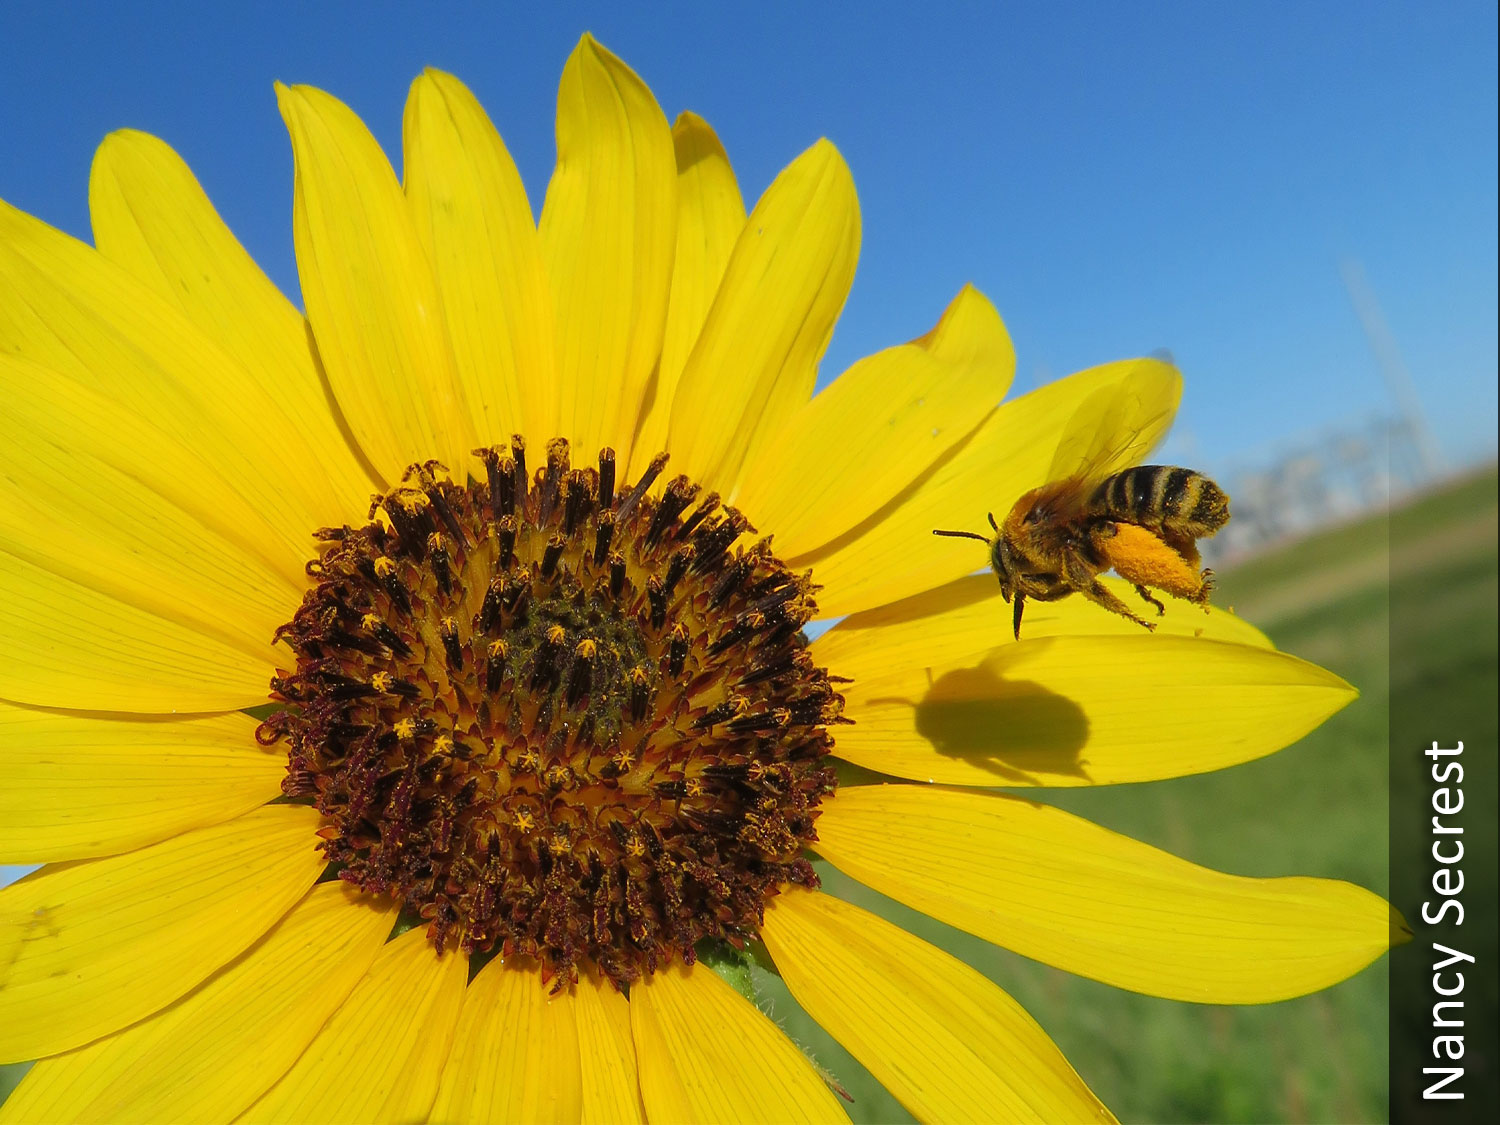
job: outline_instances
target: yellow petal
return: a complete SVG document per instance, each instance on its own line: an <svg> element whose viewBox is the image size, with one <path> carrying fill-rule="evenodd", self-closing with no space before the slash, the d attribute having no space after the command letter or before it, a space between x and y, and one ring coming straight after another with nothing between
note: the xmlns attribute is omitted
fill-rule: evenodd
<svg viewBox="0 0 1500 1125"><path fill-rule="evenodd" d="M970 966L875 915L831 896L789 887L769 902L761 935L794 998L920 1120L938 1122L1081 1122L1114 1120L1046 1034L1015 1000Z"/></svg>
<svg viewBox="0 0 1500 1125"><path fill-rule="evenodd" d="M128 534L144 537L132 553L170 554L163 544L177 542L192 566L207 566L191 554L196 549L233 552L232 567L251 571L243 586L270 585L262 600L274 599L275 613L284 615L288 596L298 602L307 584L304 568L312 526L299 528L295 542L284 541L244 481L222 475L199 443L190 446L162 427L155 412L125 407L110 393L19 356L0 355L0 390L8 407L0 426L0 444L7 481L4 533L9 542L21 542L28 520L44 515L65 531L75 525L92 539L108 539L95 550L109 549ZM166 528L132 529L132 523L164 523ZM227 585L225 576L211 572L203 577ZM159 558L154 565L173 566L172 558ZM189 537L206 541L201 549ZM231 569L220 560L218 570Z"/></svg>
<svg viewBox="0 0 1500 1125"><path fill-rule="evenodd" d="M844 534L890 502L975 429L1005 394L1014 372L1014 354L1005 327L986 297L968 286L951 303L936 326L924 338L863 358L793 414L784 428L746 467L736 502L760 530L774 533L777 550L787 556L802 555Z"/></svg>
<svg viewBox="0 0 1500 1125"><path fill-rule="evenodd" d="M559 89L556 129L557 164L546 194L539 230L554 301L562 432L574 445L576 461L590 462L603 446L612 446L625 464L649 379L660 352L673 260L677 214L675 169L670 128L648 87L622 62L585 34L565 65Z"/></svg>
<svg viewBox="0 0 1500 1125"><path fill-rule="evenodd" d="M1300 659L1265 648L1185 636L1061 636L999 644L988 651L954 655L934 652L926 662L908 650L900 667L886 663L877 642L841 657L836 670L856 680L842 689L851 726L837 728L837 755L868 768L913 780L979 786L1078 786L1154 780L1210 771L1261 757L1291 744L1355 698L1354 690L1337 676ZM814 658L824 664L823 651L815 644Z"/></svg>
<svg viewBox="0 0 1500 1125"><path fill-rule="evenodd" d="M467 982L467 958L452 951L442 957L435 953L422 926L397 937L380 950L369 970L280 1081L237 1120L248 1125L350 1122L380 1125L426 1120L455 1029Z"/></svg>
<svg viewBox="0 0 1500 1125"><path fill-rule="evenodd" d="M695 346L684 367L673 403L668 442L673 468L730 497L748 455L762 441L775 434L812 393L819 362L852 283L859 245L859 213L853 182L845 162L831 143L822 139L792 162L762 195L734 246L721 284Z"/></svg>
<svg viewBox="0 0 1500 1125"><path fill-rule="evenodd" d="M238 647L37 566L0 549L0 650L7 655L0 673L0 698L41 706L112 711L220 711L263 703L272 669L269 652L259 660Z"/></svg>
<svg viewBox="0 0 1500 1125"><path fill-rule="evenodd" d="M689 969L676 962L631 987L630 1007L643 1097L648 1118L652 1122L847 1122L848 1118L829 1089L799 1049L765 1016L706 965Z"/></svg>
<svg viewBox="0 0 1500 1125"><path fill-rule="evenodd" d="M79 384L22 360L0 357L0 396L11 405L0 422L0 473L7 481L4 505L0 505L0 549L24 562L191 630L224 647L236 649L267 669L275 659L271 636L299 604L306 583L301 560L278 543L271 527L201 460L155 426ZM45 701L63 706L75 702L67 698Z"/></svg>
<svg viewBox="0 0 1500 1125"><path fill-rule="evenodd" d="M660 360L651 388L635 447L631 476L639 475L649 460L666 447L668 425L680 375L707 316L733 248L745 222L745 211L738 184L721 142L707 122L693 113L681 113L672 128L677 170L677 235L666 324Z"/></svg>
<svg viewBox="0 0 1500 1125"><path fill-rule="evenodd" d="M629 1004L624 995L609 982L594 974L581 973L575 987L575 1006L579 1044L582 1091L581 1118L583 1125L631 1125L646 1121L639 1086L634 1044L631 1032Z"/></svg>
<svg viewBox="0 0 1500 1125"><path fill-rule="evenodd" d="M232 1120L285 1072L355 985L376 954L396 919L394 909L373 907L346 884L335 882L315 887L262 940L195 991L162 1012L111 1037L36 1064L0 1111L0 1121L95 1123L214 1123ZM361 1091L345 1070L338 1075L356 1097ZM366 1028L366 1035L378 1036L391 1025Z"/></svg>
<svg viewBox="0 0 1500 1125"><path fill-rule="evenodd" d="M553 311L538 237L522 181L502 139L472 93L453 76L430 69L412 83L404 118L405 190L415 229L431 262L458 375L481 444L505 442L516 431L525 434L539 450L556 432L557 393L553 338Z"/></svg>
<svg viewBox="0 0 1500 1125"><path fill-rule="evenodd" d="M1351 884L1313 877L1245 878L1205 869L1051 807L1006 796L895 785L842 787L818 820L818 851L847 874L926 914L1035 959L1122 988L1175 999L1209 1003L1266 1003L1316 991L1351 976L1409 933L1399 916L1379 897Z"/></svg>
<svg viewBox="0 0 1500 1125"><path fill-rule="evenodd" d="M932 668L937 675L981 661L993 651L1014 644L1010 605L1003 600L992 572L968 576L900 601L848 616L817 640L820 661L841 675L843 667L859 667L867 674L907 667ZM1054 602L1027 602L1022 637L1027 641L1053 637L1108 636L1139 638L1145 635L1141 627L1076 595ZM1275 647L1259 629L1230 612L1212 606L1206 615L1200 607L1169 601L1166 615L1152 618L1157 627L1156 636L1199 637L1269 649ZM1136 597L1128 582L1106 576L1103 584L1123 600Z"/></svg>
<svg viewBox="0 0 1500 1125"><path fill-rule="evenodd" d="M692 1096L686 1078L692 1067L691 1059L679 1065L670 1056L671 1045L658 1021L646 1007L639 995L633 995L629 1002L632 1036L640 1069L639 1080L641 1097L648 1121L675 1123L712 1119L703 1117L700 1107L702 1095Z"/></svg>
<svg viewBox="0 0 1500 1125"><path fill-rule="evenodd" d="M274 530L276 542L300 562L312 547L311 531L335 518L321 464L324 451L310 447L269 392L267 378L227 350L232 344L211 339L181 311L97 251L0 202L0 350L52 372L51 378L78 383L164 432L204 463Z"/></svg>
<svg viewBox="0 0 1500 1125"><path fill-rule="evenodd" d="M90 211L96 246L104 257L114 261L163 298L176 304L196 326L244 362L307 448L317 453L317 473L289 474L285 486L308 492L308 507L326 508L325 523L339 518L362 509L374 484L332 412L309 342L303 316L268 279L223 222L186 164L164 141L144 133L124 129L109 135L96 151L89 184Z"/></svg>
<svg viewBox="0 0 1500 1125"><path fill-rule="evenodd" d="M73 1048L116 1030L171 1003L260 938L307 890L324 866L314 835L319 819L315 810L271 805L224 824L189 832L140 850L109 858L46 867L0 892L0 1063L33 1059Z"/></svg>
<svg viewBox="0 0 1500 1125"><path fill-rule="evenodd" d="M579 1122L581 1111L581 1086L574 998L566 992L552 997L535 964L526 958L512 958L505 962L497 958L482 969L469 984L454 1041L429 1120L436 1122L490 1122L543 1123Z"/></svg>
<svg viewBox="0 0 1500 1125"><path fill-rule="evenodd" d="M302 86L290 88L277 84L278 103L291 137L295 159L294 234L303 299L324 370L352 433L378 473L386 480L397 479L409 464L435 458L461 474L477 441L453 364L432 267L418 237L401 188L377 142L350 108L321 90Z"/></svg>
<svg viewBox="0 0 1500 1125"><path fill-rule="evenodd" d="M254 742L255 721L242 713L179 719L138 719L37 710L0 703L0 863L37 863L109 855L145 846L184 832L230 820L279 795L286 768L286 754L266 750Z"/></svg>
<svg viewBox="0 0 1500 1125"><path fill-rule="evenodd" d="M1021 494L1048 481L1054 457L1080 404L1099 390L1123 382L1130 384L1131 415L1117 419L1121 435L1141 435L1135 446L1148 448L1166 433L1180 396L1181 380L1174 367L1156 360L1135 360L1103 365L1070 376L1003 404L957 452L916 485L834 541L788 561L796 568L813 567L816 580L825 587L817 596L820 614L841 616L895 601L952 581L988 564L984 546L969 540L933 536L933 529L987 530L986 511L1001 519Z"/></svg>

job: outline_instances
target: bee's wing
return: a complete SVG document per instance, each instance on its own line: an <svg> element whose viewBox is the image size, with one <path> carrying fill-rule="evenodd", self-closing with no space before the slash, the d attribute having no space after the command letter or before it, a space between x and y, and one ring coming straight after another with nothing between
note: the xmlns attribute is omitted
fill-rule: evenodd
<svg viewBox="0 0 1500 1125"><path fill-rule="evenodd" d="M1124 379L1100 388L1083 400L1067 423L1053 460L1048 479L1054 482L1068 481L1079 492L1127 468L1141 463L1167 434L1177 405L1176 387L1162 382Z"/></svg>

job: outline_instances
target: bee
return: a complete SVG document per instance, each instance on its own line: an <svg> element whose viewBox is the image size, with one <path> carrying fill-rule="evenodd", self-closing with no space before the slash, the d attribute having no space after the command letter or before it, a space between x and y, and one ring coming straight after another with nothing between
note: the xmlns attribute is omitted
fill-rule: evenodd
<svg viewBox="0 0 1500 1125"><path fill-rule="evenodd" d="M989 514L993 537L965 531L936 530L936 535L977 539L989 545L990 561L1005 600L1013 604L1013 631L1018 640L1026 600L1054 601L1075 593L1152 631L1156 625L1142 618L1098 579L1110 569L1134 585L1136 593L1162 615L1166 606L1151 593L1151 588L1206 608L1214 572L1201 566L1196 540L1214 535L1229 520L1228 497L1210 478L1191 469L1160 465L1134 465L1165 432L1170 412L1161 413L1120 437L1120 419L1140 416L1123 383L1090 396L1069 422L1046 484L1022 494L1000 524Z"/></svg>

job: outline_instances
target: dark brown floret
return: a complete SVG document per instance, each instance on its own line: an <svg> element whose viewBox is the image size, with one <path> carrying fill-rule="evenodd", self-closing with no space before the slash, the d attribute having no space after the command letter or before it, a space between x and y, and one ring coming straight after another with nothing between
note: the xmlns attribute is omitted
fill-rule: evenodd
<svg viewBox="0 0 1500 1125"><path fill-rule="evenodd" d="M748 521L683 476L650 494L667 461L659 455L634 485L617 484L615 455L605 449L595 469L571 470L567 442L549 442L544 465L528 478L521 440L480 452L486 481L455 485L435 462L411 467L399 487L375 499L367 527L327 529L322 556L309 568L317 583L280 636L296 653L296 666L273 679L273 698L288 705L262 725L258 738L289 743L287 795L312 797L327 819L322 847L343 878L371 891L395 894L427 920L436 945L527 954L565 981L587 959L620 984L637 979L712 936L738 943L757 934L766 899L785 883L817 884L802 848L814 841L819 803L834 787L828 726L841 721L842 698L810 659L802 626L816 614L810 579L789 573L764 540L743 546Z"/></svg>

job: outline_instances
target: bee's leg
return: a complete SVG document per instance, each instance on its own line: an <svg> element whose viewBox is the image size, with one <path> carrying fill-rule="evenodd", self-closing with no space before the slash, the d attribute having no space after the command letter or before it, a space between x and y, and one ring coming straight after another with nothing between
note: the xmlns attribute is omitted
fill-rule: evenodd
<svg viewBox="0 0 1500 1125"><path fill-rule="evenodd" d="M1144 585L1139 584L1135 584L1135 589L1141 598L1156 608L1159 616L1164 615L1165 611L1165 605L1153 596Z"/></svg>
<svg viewBox="0 0 1500 1125"><path fill-rule="evenodd" d="M1189 599L1203 608L1208 613L1208 602L1209 596L1215 584L1215 578L1214 571L1209 568L1204 568L1201 573L1200 580L1201 584L1197 595Z"/></svg>
<svg viewBox="0 0 1500 1125"><path fill-rule="evenodd" d="M1160 537L1149 529L1126 523L1117 523L1112 535L1094 534L1090 540L1104 567L1111 567L1124 579L1140 587L1148 585L1152 590L1203 605L1209 595L1199 568L1197 552L1190 543L1184 544L1180 538ZM1152 604L1161 604L1143 593Z"/></svg>
<svg viewBox="0 0 1500 1125"><path fill-rule="evenodd" d="M1201 556L1192 535L1178 527L1166 526L1162 532L1163 541L1175 550L1189 568L1189 573L1198 568L1201 562ZM1197 587L1186 592L1173 589L1168 591L1208 611L1208 600L1214 585L1214 573L1212 569L1203 568L1197 578Z"/></svg>
<svg viewBox="0 0 1500 1125"><path fill-rule="evenodd" d="M1161 529L1161 537L1183 560L1190 567L1197 567L1202 560L1194 539L1189 533L1174 525L1168 524Z"/></svg>
<svg viewBox="0 0 1500 1125"><path fill-rule="evenodd" d="M1151 631L1155 631L1156 625L1135 614L1098 579L1094 578L1081 592L1091 600L1102 607L1118 614Z"/></svg>
<svg viewBox="0 0 1500 1125"><path fill-rule="evenodd" d="M1128 606L1110 591L1098 578L1098 570L1076 551L1070 550L1064 553L1065 575L1071 587L1102 607L1153 631L1156 626L1133 613Z"/></svg>

